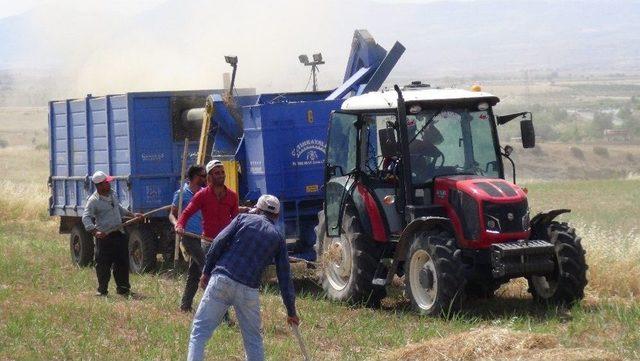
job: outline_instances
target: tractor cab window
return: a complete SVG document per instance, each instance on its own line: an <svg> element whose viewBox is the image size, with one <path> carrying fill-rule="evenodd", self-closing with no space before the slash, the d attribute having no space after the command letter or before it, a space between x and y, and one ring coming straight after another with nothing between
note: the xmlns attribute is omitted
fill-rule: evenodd
<svg viewBox="0 0 640 361"><path fill-rule="evenodd" d="M396 120L396 116L387 114L366 114L362 116L363 123L362 132L362 139L361 156L362 164L360 169L367 174L373 177L380 177L385 171L389 171L391 160L385 159L382 155L380 144L380 140L378 137L378 129L392 128Z"/></svg>
<svg viewBox="0 0 640 361"><path fill-rule="evenodd" d="M490 114L486 111L477 111L475 112L470 112L471 117L470 122L470 131L473 142L473 154L475 162L475 172L491 178L499 178L499 170L492 129L492 122L490 118Z"/></svg>
<svg viewBox="0 0 640 361"><path fill-rule="evenodd" d="M412 174L412 182L417 185L429 182L436 176L463 174L474 174L498 177L499 172L491 122L487 111L469 111L463 108L425 110L415 115L407 115L407 122L410 147Z"/></svg>
<svg viewBox="0 0 640 361"><path fill-rule="evenodd" d="M356 167L356 152L357 130L354 124L357 120L357 116L352 114L338 113L334 113L331 118L330 122L329 137L327 147L327 165L332 168L336 175L341 176L353 171Z"/></svg>

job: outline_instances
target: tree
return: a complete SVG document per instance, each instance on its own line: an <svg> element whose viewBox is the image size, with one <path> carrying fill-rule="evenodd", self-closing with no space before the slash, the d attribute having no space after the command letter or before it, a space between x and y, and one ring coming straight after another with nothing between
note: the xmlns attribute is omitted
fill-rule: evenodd
<svg viewBox="0 0 640 361"><path fill-rule="evenodd" d="M624 106L625 107L620 108L617 113L617 117L623 120L630 120L632 117L632 113L630 109L628 107Z"/></svg>
<svg viewBox="0 0 640 361"><path fill-rule="evenodd" d="M613 115L609 113L605 113L598 111L593 114L594 115L593 119L590 125L590 136L597 138L602 138L604 135L604 129L611 129L613 126Z"/></svg>

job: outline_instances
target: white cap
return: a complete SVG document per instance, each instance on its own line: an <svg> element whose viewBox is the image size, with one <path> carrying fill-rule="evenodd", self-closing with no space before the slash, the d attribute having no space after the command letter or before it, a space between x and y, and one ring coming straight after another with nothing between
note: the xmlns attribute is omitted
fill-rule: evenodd
<svg viewBox="0 0 640 361"><path fill-rule="evenodd" d="M106 175L104 172L100 171L96 171L91 178L93 183L96 184L98 184L104 182L104 181L109 182L114 179L112 178L114 177Z"/></svg>
<svg viewBox="0 0 640 361"><path fill-rule="evenodd" d="M206 167L206 172L209 173L212 169L216 167L223 166L223 164L220 160L214 159L207 163L205 169Z"/></svg>
<svg viewBox="0 0 640 361"><path fill-rule="evenodd" d="M262 195L258 200L256 206L260 210L274 214L279 214L280 207L280 203L277 197L270 195Z"/></svg>

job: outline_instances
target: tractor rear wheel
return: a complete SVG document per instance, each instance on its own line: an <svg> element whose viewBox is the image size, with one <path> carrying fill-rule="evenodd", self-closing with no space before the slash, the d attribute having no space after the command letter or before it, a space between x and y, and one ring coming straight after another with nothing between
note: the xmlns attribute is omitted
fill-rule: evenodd
<svg viewBox="0 0 640 361"><path fill-rule="evenodd" d="M584 289L587 283L586 274L588 267L585 260L585 251L582 246L580 237L577 236L574 229L570 227L565 223L551 222L547 229L547 241L554 244L556 257L556 267L553 275L543 276L532 276L528 278L529 287L529 291L538 302L569 306L580 300L584 297Z"/></svg>
<svg viewBox="0 0 640 361"><path fill-rule="evenodd" d="M86 267L91 265L94 259L94 245L93 236L85 230L84 226L80 223L73 227L70 233L70 253L72 262L79 267Z"/></svg>
<svg viewBox="0 0 640 361"><path fill-rule="evenodd" d="M414 309L421 314L430 315L442 315L446 316L457 309L462 298L465 282L460 251L457 247L455 238L449 231L432 231L430 232L421 232L416 235L408 250L405 261L405 294L409 298Z"/></svg>
<svg viewBox="0 0 640 361"><path fill-rule="evenodd" d="M378 306L381 299L386 296L386 289L379 287L373 287L372 282L380 259L381 249L374 241L361 232L360 224L351 205L346 205L343 213L341 225L342 231L340 237L329 237L326 233L324 210L318 213L319 224L316 228L316 234L317 238L316 247L317 258L320 265L319 270L319 277L327 297L332 300L341 301L348 301L354 303L363 303L369 306Z"/></svg>

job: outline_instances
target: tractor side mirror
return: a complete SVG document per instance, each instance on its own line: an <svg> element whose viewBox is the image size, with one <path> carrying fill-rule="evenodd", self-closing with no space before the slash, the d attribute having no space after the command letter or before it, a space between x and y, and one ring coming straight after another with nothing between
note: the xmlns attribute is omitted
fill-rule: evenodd
<svg viewBox="0 0 640 361"><path fill-rule="evenodd" d="M520 120L521 136L523 148L533 148L535 145L535 132L532 120L528 118L528 120Z"/></svg>
<svg viewBox="0 0 640 361"><path fill-rule="evenodd" d="M396 139L395 134L395 130L392 128L387 128L378 130L378 135L380 143L381 151L383 157L390 157L397 156L399 152L399 145Z"/></svg>

